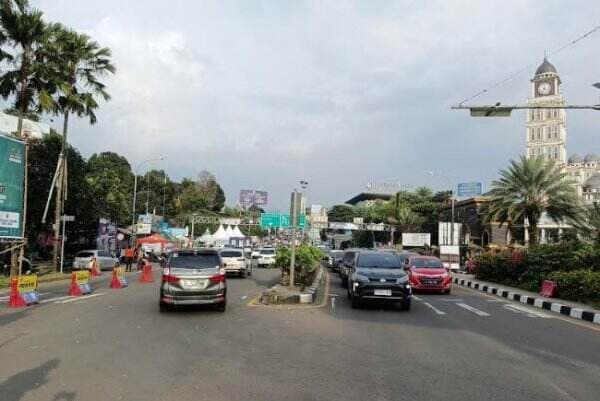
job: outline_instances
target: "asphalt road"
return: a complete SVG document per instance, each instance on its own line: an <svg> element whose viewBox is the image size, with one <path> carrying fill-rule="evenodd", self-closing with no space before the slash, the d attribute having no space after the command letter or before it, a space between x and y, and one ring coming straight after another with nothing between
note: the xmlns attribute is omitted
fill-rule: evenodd
<svg viewBox="0 0 600 401"><path fill-rule="evenodd" d="M91 298L64 298L65 284L57 284L42 297L43 305L21 310L9 310L0 296L0 397L2 401L25 400L146 400L258 400L423 400L597 400L600 392L600 331L596 327L466 289L455 288L451 296L417 295L410 313L379 305L361 310L352 310L337 277L331 276L330 294L323 307L249 307L247 302L262 289L276 281L278 273L272 270L256 270L253 278L229 280L228 309L224 314L208 309L189 309L167 314L158 313L158 284L143 285L135 283L123 290L111 290L100 284Z"/></svg>

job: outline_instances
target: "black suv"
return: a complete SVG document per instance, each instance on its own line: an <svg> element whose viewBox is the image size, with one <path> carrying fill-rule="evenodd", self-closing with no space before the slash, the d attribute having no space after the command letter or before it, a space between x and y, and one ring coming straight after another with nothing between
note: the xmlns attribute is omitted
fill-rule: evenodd
<svg viewBox="0 0 600 401"><path fill-rule="evenodd" d="M341 279L342 283L342 287L347 287L348 283L349 270L353 269L356 261L356 257L361 249L346 249L344 252L341 263L339 269L339 275Z"/></svg>
<svg viewBox="0 0 600 401"><path fill-rule="evenodd" d="M398 254L373 251L358 251L355 260L355 265L348 270L348 296L352 304L352 308L359 308L364 301L371 300L389 300L395 302L400 302L402 310L409 310L411 305L411 296L412 292L409 283L409 278L404 269L404 265Z"/></svg>

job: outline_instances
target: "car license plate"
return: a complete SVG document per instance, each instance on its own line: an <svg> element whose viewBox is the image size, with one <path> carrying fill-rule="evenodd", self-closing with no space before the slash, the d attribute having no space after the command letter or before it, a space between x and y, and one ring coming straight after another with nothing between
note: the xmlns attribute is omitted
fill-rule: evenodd
<svg viewBox="0 0 600 401"><path fill-rule="evenodd" d="M391 296L392 294L392 290L390 289L375 289L374 291L374 295L377 296Z"/></svg>
<svg viewBox="0 0 600 401"><path fill-rule="evenodd" d="M202 289L205 288L206 284L206 280L187 279L189 280L182 280L182 284L184 288L198 289Z"/></svg>

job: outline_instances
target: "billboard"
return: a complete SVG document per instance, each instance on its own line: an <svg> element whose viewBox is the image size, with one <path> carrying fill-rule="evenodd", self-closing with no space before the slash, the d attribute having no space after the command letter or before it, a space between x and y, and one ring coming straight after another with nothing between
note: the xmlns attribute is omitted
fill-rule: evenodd
<svg viewBox="0 0 600 401"><path fill-rule="evenodd" d="M431 233L402 233L402 245L405 246L420 246L418 247L427 246L431 245Z"/></svg>
<svg viewBox="0 0 600 401"><path fill-rule="evenodd" d="M458 245L460 239L462 227L462 223L454 223L454 230L452 233L452 223L448 222L438 222L438 245Z"/></svg>
<svg viewBox="0 0 600 401"><path fill-rule="evenodd" d="M245 207L249 207L253 205L259 206L263 206L267 205L268 201L268 193L265 191L242 189L239 195L239 204Z"/></svg>
<svg viewBox="0 0 600 401"><path fill-rule="evenodd" d="M23 206L23 197L25 165L25 144L20 141L0 135L0 238L23 238L22 218Z"/></svg>
<svg viewBox="0 0 600 401"><path fill-rule="evenodd" d="M459 183L457 190L457 197L461 198L466 197L466 198L470 197L479 196L482 194L482 182L469 182L467 183Z"/></svg>

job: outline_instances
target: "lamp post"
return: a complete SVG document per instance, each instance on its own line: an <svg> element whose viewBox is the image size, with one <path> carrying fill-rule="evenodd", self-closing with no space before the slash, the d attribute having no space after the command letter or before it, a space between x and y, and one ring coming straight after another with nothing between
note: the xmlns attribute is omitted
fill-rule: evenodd
<svg viewBox="0 0 600 401"><path fill-rule="evenodd" d="M297 214L298 210L298 206L297 202L299 197L301 198L301 193L295 187L292 196L291 203L292 203L291 207L292 209L291 213L292 223L292 240L290 262L290 281L289 285L292 289L294 286L295 262L296 233L296 229L297 221L300 218ZM302 190L308 188L308 183L306 180L302 180L299 182Z"/></svg>
<svg viewBox="0 0 600 401"><path fill-rule="evenodd" d="M161 156L159 157L145 160L139 163L136 168L134 174L134 188L133 192L132 211L132 225L131 223L132 234L133 234L135 222L136 207L137 189L137 180L138 172L144 164L156 161L161 161L165 158ZM132 239L135 237L132 235ZM132 243L133 246L133 240ZM147 204L146 207L147 209Z"/></svg>

